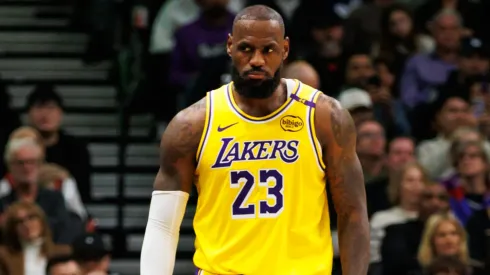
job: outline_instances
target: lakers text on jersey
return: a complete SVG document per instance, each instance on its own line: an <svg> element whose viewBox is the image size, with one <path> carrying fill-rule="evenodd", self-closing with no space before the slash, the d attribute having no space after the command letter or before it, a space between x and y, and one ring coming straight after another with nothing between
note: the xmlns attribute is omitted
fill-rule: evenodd
<svg viewBox="0 0 490 275"><path fill-rule="evenodd" d="M207 94L207 114L205 128L197 156L198 165L196 171L197 179L198 201L194 223L196 237L194 263L201 270L199 274L293 275L323 275L331 273L333 252L331 241L324 168L321 148L316 136L314 124L315 103L320 92L295 80L286 79L288 90L288 99L279 109L264 117L252 117L240 110L233 97L231 83Z"/></svg>

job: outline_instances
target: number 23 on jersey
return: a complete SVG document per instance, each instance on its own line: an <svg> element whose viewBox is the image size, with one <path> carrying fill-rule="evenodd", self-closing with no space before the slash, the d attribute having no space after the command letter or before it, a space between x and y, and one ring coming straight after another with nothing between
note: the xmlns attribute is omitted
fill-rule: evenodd
<svg viewBox="0 0 490 275"><path fill-rule="evenodd" d="M277 217L283 211L284 205L284 183L283 176L277 169L261 169L256 176L247 170L239 170L231 171L230 180L230 187L239 189L238 193L233 202L231 208L233 219L242 219L267 218ZM248 202L250 196L256 188L265 188L267 192L266 198L260 200L256 203L252 203Z"/></svg>

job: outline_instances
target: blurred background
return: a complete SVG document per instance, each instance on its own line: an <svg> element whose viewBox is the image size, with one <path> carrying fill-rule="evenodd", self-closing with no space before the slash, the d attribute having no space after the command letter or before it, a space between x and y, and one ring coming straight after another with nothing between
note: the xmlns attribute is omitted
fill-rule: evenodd
<svg viewBox="0 0 490 275"><path fill-rule="evenodd" d="M282 70L283 77L298 79L337 99L353 116L358 132L357 150L364 172L371 228L371 275L460 274L490 274L490 90L489 86L490 38L490 1L482 0L107 0L0 0L0 219L2 240L0 244L0 274L13 275L64 274L59 270L73 270L71 274L139 274L139 255L147 219L153 179L158 168L159 138L171 118L180 110L230 80L230 61L224 49L235 13L247 5L262 4L272 7L284 17L287 35L291 38L292 51ZM193 274L192 258L194 245L192 222L197 196L193 193L181 229L175 274ZM331 206L331 226L336 256L334 274L342 274L338 254L335 209Z"/></svg>

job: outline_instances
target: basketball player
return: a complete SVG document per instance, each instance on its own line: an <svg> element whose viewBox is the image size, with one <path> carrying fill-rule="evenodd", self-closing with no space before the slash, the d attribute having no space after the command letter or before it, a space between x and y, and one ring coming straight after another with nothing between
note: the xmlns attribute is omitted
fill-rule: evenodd
<svg viewBox="0 0 490 275"><path fill-rule="evenodd" d="M227 51L233 62L232 82L208 93L205 98L179 113L169 124L162 138L160 169L155 181L150 210L141 256L141 275L170 275L173 271L180 226L193 182L198 188L198 200L194 221L196 236L194 262L197 268L196 274L297 275L331 275L333 254L326 194L326 176L337 211L341 260L344 275L366 275L369 258L369 234L363 174L355 149L356 135L353 122L347 111L341 108L337 101L296 80L280 78L280 71L289 51L289 39L284 37L284 21L276 11L264 6L250 6L236 16L227 44Z"/></svg>

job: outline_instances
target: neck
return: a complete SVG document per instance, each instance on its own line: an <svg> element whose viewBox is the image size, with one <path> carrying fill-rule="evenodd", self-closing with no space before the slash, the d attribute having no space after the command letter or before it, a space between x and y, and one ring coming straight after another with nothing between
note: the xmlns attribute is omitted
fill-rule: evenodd
<svg viewBox="0 0 490 275"><path fill-rule="evenodd" d="M59 139L59 132L57 131L53 132L44 132L41 134L43 139L44 145L47 147L51 146L57 143Z"/></svg>
<svg viewBox="0 0 490 275"><path fill-rule="evenodd" d="M36 184L26 183L17 183L16 189L16 193L17 197L21 200L28 201L34 201L37 195L37 190L38 192L37 186Z"/></svg>
<svg viewBox="0 0 490 275"><path fill-rule="evenodd" d="M458 59L458 55L456 51L439 47L436 49L436 53L440 59L448 63L455 64L456 64Z"/></svg>
<svg viewBox="0 0 490 275"><path fill-rule="evenodd" d="M457 0L442 0L442 4L443 8L455 8L457 3Z"/></svg>
<svg viewBox="0 0 490 275"><path fill-rule="evenodd" d="M418 205L413 203L408 202L404 200L403 199L400 203L400 208L401 208L406 211L412 212L416 212L418 208Z"/></svg>
<svg viewBox="0 0 490 275"><path fill-rule="evenodd" d="M462 185L466 193L471 194L475 194L480 195L485 193L487 188L486 189L485 179L484 175L479 175L475 176L467 177L462 177L461 180Z"/></svg>
<svg viewBox="0 0 490 275"><path fill-rule="evenodd" d="M252 116L259 117L265 116L271 113L281 106L287 99L287 88L285 82L281 81L278 86L271 96L267 98L251 98L245 97L241 95L233 87L233 96L237 104L241 109L244 112Z"/></svg>
<svg viewBox="0 0 490 275"><path fill-rule="evenodd" d="M384 163L383 160L383 156L368 155L358 154L361 165L366 172L370 175L376 175L380 173Z"/></svg>

